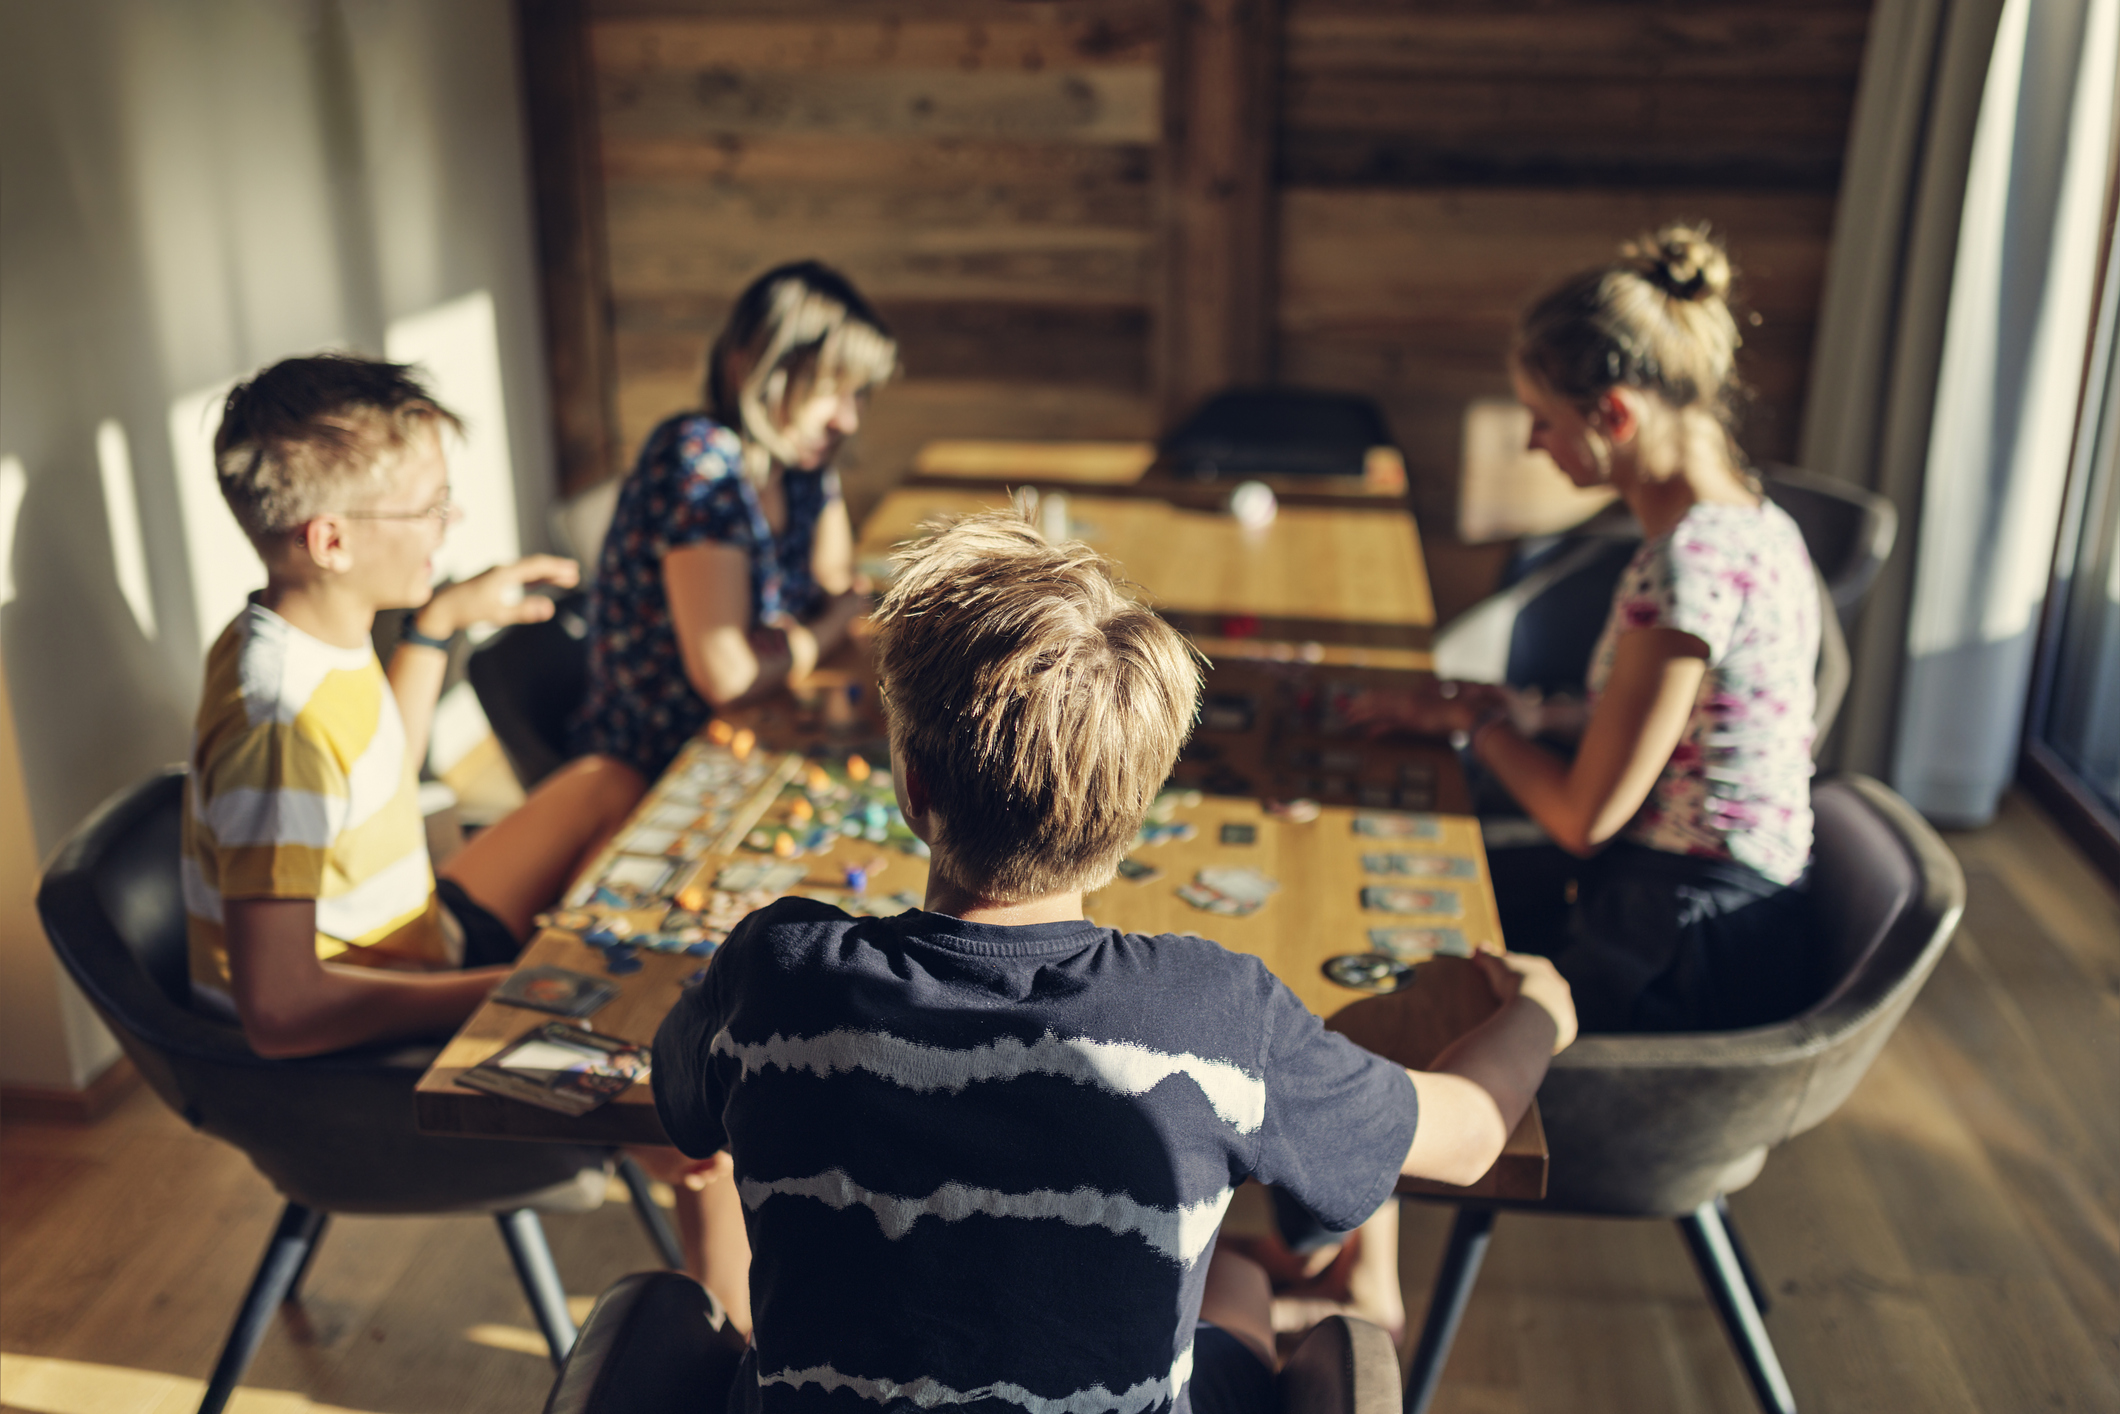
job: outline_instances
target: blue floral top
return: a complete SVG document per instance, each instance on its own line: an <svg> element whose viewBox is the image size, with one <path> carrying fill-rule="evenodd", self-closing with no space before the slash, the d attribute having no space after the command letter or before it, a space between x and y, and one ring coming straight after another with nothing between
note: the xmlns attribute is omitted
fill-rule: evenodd
<svg viewBox="0 0 2120 1414"><path fill-rule="evenodd" d="M573 751L604 753L629 763L653 780L713 713L689 682L672 626L663 575L663 559L671 550L706 541L737 546L750 556L751 628L782 613L801 619L814 615L825 596L813 577L811 558L816 525L823 512L840 494L836 472L782 470L787 517L778 537L770 529L753 485L743 476L741 442L733 431L702 414L688 413L666 420L649 436L634 470L622 488L597 567L591 595L589 689L571 724Z"/></svg>

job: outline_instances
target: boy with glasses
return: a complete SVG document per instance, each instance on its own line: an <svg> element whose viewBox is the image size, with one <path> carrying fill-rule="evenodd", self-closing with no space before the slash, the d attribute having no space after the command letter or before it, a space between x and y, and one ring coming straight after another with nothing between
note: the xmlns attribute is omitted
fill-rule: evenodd
<svg viewBox="0 0 2120 1414"><path fill-rule="evenodd" d="M433 558L454 518L441 432L459 423L401 366L345 355L285 359L231 391L214 443L220 490L266 566L268 579L209 651L189 773L183 835L183 878L195 1003L239 1022L253 1048L266 1057L299 1057L390 1039L446 1035L467 1019L504 975L543 910L621 824L645 788L637 772L610 760L579 761L548 778L521 808L479 834L436 875L428 856L416 782L455 632L477 623L527 623L551 617L552 600L522 593L528 584L575 585L574 562L537 554L434 591ZM416 609L386 670L370 643L377 611ZM679 1211L697 1274L716 1284L704 1267L702 1189L689 1184Z"/></svg>

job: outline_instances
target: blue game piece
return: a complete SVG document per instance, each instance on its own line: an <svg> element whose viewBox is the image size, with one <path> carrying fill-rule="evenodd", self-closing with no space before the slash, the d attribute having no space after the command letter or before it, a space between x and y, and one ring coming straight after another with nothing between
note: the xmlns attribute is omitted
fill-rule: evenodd
<svg viewBox="0 0 2120 1414"><path fill-rule="evenodd" d="M868 870L857 866L850 866L844 872L845 886L854 893L865 893L868 881Z"/></svg>
<svg viewBox="0 0 2120 1414"><path fill-rule="evenodd" d="M640 971L644 966L644 962L630 950L607 949L605 955L606 972L613 975L625 975Z"/></svg>
<svg viewBox="0 0 2120 1414"><path fill-rule="evenodd" d="M686 946L682 951L687 955L698 957L710 957L717 949L717 945L710 941L703 940Z"/></svg>
<svg viewBox="0 0 2120 1414"><path fill-rule="evenodd" d="M628 901L609 887L600 885L595 889L592 902L609 907L622 908L627 907Z"/></svg>
<svg viewBox="0 0 2120 1414"><path fill-rule="evenodd" d="M599 927L582 934L582 940L589 945L604 948L609 948L626 945L626 940L616 933L604 927Z"/></svg>

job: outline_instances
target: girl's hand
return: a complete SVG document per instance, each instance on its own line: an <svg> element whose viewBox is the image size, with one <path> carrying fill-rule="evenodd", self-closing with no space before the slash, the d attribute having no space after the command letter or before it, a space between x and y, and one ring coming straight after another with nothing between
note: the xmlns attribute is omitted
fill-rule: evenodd
<svg viewBox="0 0 2120 1414"><path fill-rule="evenodd" d="M1578 1024L1570 986L1548 959L1539 955L1479 950L1472 958L1500 1002L1505 1005L1520 997L1528 999L1548 1013L1557 1029L1553 1053L1563 1051L1577 1036Z"/></svg>
<svg viewBox="0 0 2120 1414"><path fill-rule="evenodd" d="M1347 720L1373 737L1396 731L1431 736L1444 736L1469 729L1503 700L1502 690L1494 685L1437 681L1407 690L1371 690L1358 693L1348 705Z"/></svg>

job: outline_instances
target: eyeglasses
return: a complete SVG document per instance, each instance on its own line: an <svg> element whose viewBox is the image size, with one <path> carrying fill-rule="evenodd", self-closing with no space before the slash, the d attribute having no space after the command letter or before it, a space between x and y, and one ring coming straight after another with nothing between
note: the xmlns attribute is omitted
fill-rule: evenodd
<svg viewBox="0 0 2120 1414"><path fill-rule="evenodd" d="M463 508L455 503L449 491L445 490L441 498L429 506L422 509L409 511L342 511L337 513L346 518L359 519L401 521L433 520L445 526L459 518L463 513Z"/></svg>

